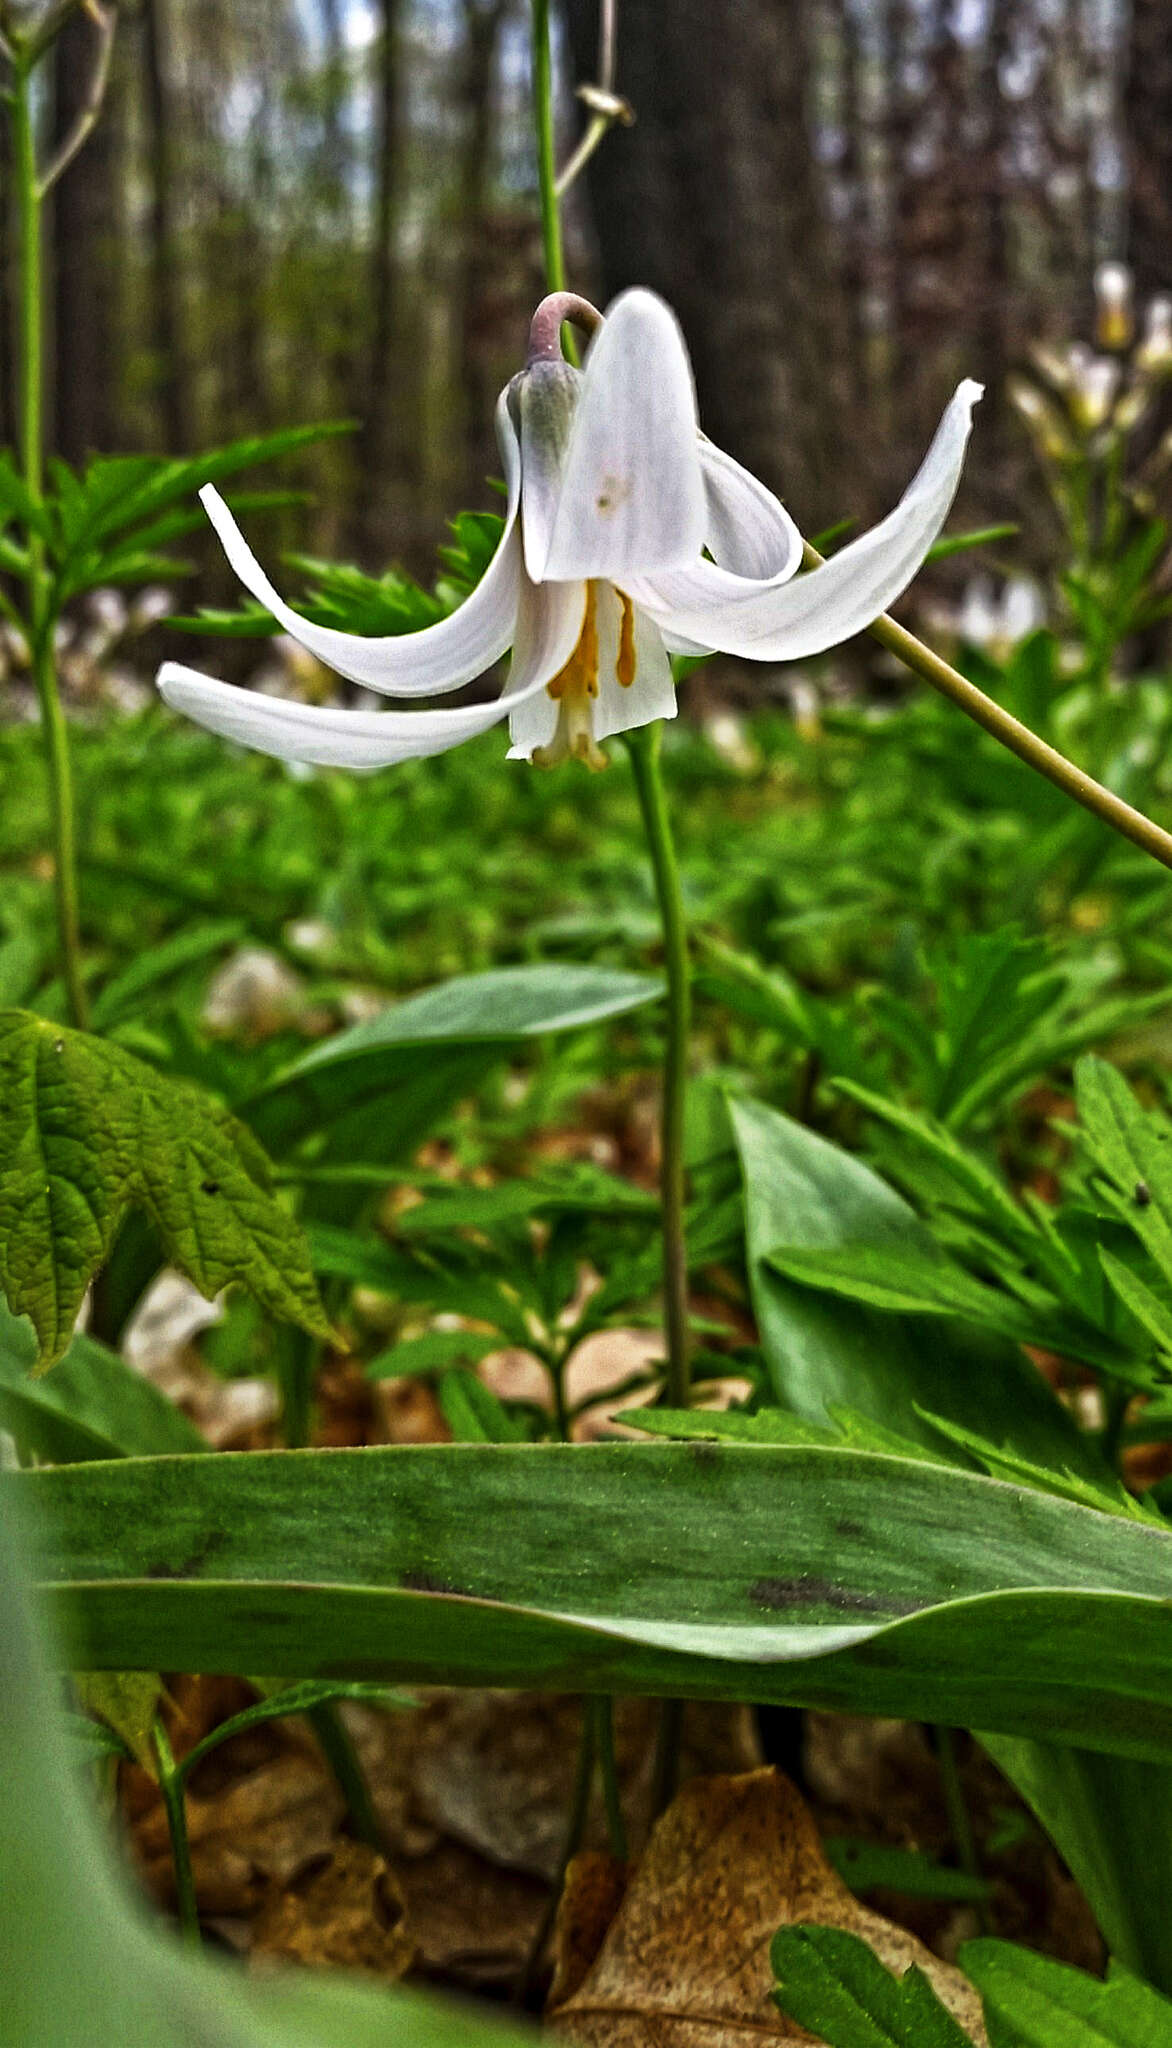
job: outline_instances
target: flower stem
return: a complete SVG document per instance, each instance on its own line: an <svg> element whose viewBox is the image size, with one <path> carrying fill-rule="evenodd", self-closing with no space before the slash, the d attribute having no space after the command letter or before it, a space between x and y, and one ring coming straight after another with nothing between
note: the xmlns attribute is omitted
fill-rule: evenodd
<svg viewBox="0 0 1172 2048"><path fill-rule="evenodd" d="M28 539L28 618L31 664L40 707L54 857L54 880L61 968L71 1021L81 1029L86 1026L88 1010L81 968L73 797L68 738L53 659L52 612L42 536L31 530ZM14 67L11 95L14 179L17 192L20 239L20 411L23 478L33 505L39 509L43 495L43 286L41 252L41 190L38 176L32 104L31 61L22 54Z"/></svg>
<svg viewBox="0 0 1172 2048"><path fill-rule="evenodd" d="M548 293L565 290L565 269L557 188L550 25L550 0L531 0L532 80L544 270Z"/></svg>
<svg viewBox="0 0 1172 2048"><path fill-rule="evenodd" d="M586 1700L586 1709L594 1722L594 1736L602 1785L611 1852L619 1862L628 1861L628 1846L617 1773L614 1732L614 1699L606 1695L595 1695Z"/></svg>
<svg viewBox="0 0 1172 2048"><path fill-rule="evenodd" d="M1168 868L1172 868L1172 835L1090 776L998 704L887 614L881 615L868 630L875 639L1025 763L1106 824ZM808 569L821 566L824 558L806 543L803 562Z"/></svg>
<svg viewBox="0 0 1172 2048"><path fill-rule="evenodd" d="M664 1316L667 1359L666 1392L669 1404L680 1409L688 1404L690 1386L689 1325L685 1223L684 1121L690 1012L690 963L679 871L660 767L662 725L658 723L625 734L652 865L663 934L668 998L661 1109L661 1200L664 1243Z"/></svg>

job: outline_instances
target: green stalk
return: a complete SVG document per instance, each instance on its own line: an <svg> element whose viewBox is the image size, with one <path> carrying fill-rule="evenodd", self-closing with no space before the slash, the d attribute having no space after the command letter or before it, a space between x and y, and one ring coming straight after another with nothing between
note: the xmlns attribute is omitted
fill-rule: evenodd
<svg viewBox="0 0 1172 2048"><path fill-rule="evenodd" d="M602 1785L611 1852L620 1863L628 1861L628 1846L617 1773L614 1733L614 1699L606 1695L596 1695L587 1699L585 1705L594 1725L594 1736Z"/></svg>
<svg viewBox="0 0 1172 2048"><path fill-rule="evenodd" d="M550 28L550 0L531 0L532 81L543 255L547 293L565 290L565 269L557 189Z"/></svg>
<svg viewBox="0 0 1172 2048"><path fill-rule="evenodd" d="M28 546L28 620L32 669L40 706L54 856L54 881L61 969L71 1021L80 1028L87 1026L88 1008L81 969L73 793L67 730L58 689L52 649L52 617L42 538L30 531ZM43 501L44 367L43 292L41 253L41 188L38 175L31 98L31 62L24 56L15 64L11 97L14 165L20 244L20 412L23 477L31 499L38 508Z"/></svg>
<svg viewBox="0 0 1172 2048"><path fill-rule="evenodd" d="M201 1941L197 1901L186 1821L185 1795L182 1777L177 1771L173 1752L163 1723L159 1719L151 1733L158 1771L158 1783L163 1802L170 1840L180 1925L185 1939L198 1947Z"/></svg>
<svg viewBox="0 0 1172 2048"><path fill-rule="evenodd" d="M887 614L883 614L866 630L880 643L1010 751L1108 826L1166 867L1172 869L1172 835L1077 766L992 699ZM807 569L821 566L825 559L806 543L803 562Z"/></svg>
<svg viewBox="0 0 1172 2048"><path fill-rule="evenodd" d="M685 1223L684 1121L690 1012L690 967L685 917L678 866L660 767L662 725L658 723L627 733L624 738L630 756L654 878L663 934L668 996L661 1113L661 1201L664 1242L664 1316L667 1359L666 1392L670 1406L680 1408L688 1405L690 1389L689 1325Z"/></svg>

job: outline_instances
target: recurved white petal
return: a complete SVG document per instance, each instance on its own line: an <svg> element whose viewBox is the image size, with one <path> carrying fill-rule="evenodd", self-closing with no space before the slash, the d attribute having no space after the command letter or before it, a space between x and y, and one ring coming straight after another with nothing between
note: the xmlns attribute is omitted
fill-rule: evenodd
<svg viewBox="0 0 1172 2048"><path fill-rule="evenodd" d="M558 720L558 704L544 686L558 674L572 656L583 628L586 598L585 583L536 584L524 576L511 664L503 700L509 710L510 759L530 759L535 749L552 743Z"/></svg>
<svg viewBox="0 0 1172 2048"><path fill-rule="evenodd" d="M708 509L706 543L717 564L743 578L785 580L799 568L804 545L797 526L778 498L754 475L707 439L700 437L700 456Z"/></svg>
<svg viewBox="0 0 1172 2048"><path fill-rule="evenodd" d="M288 761L367 770L440 753L482 733L506 716L520 699L500 696L485 704L424 710L374 712L312 706L229 685L174 662L161 668L157 686L169 705L222 737ZM526 699L544 691L544 680L538 679L523 693Z"/></svg>
<svg viewBox="0 0 1172 2048"><path fill-rule="evenodd" d="M599 647L598 695L593 708L594 737L599 740L677 715L677 700L667 652L657 626L635 606L631 615L634 674L626 685L619 680L622 609L619 596L610 585L598 585L597 616Z"/></svg>
<svg viewBox="0 0 1172 2048"><path fill-rule="evenodd" d="M793 580L779 575L755 584L703 560L688 569L629 580L625 586L671 637L680 637L744 658L779 661L811 656L852 637L876 619L909 585L943 525L958 485L974 407L983 387L966 379L948 406L923 464L902 500L883 522L841 550L822 567Z"/></svg>
<svg viewBox="0 0 1172 2048"><path fill-rule="evenodd" d="M213 486L205 486L200 497L229 560L246 589L272 612L282 628L337 673L381 692L404 697L433 695L458 688L490 669L512 643L522 568L520 538L516 531L520 484L520 465L517 439L503 393L497 407L496 424L508 489L507 517L501 542L479 585L454 613L417 633L377 638L356 635L305 620L282 600L245 540L227 506Z"/></svg>
<svg viewBox="0 0 1172 2048"><path fill-rule="evenodd" d="M590 346L562 473L561 490L544 563L530 562L530 573L549 581L601 577L627 586L628 575L677 567L699 555L705 536L707 510L701 471L692 376L684 341L674 316L658 296L637 288L618 298Z"/></svg>

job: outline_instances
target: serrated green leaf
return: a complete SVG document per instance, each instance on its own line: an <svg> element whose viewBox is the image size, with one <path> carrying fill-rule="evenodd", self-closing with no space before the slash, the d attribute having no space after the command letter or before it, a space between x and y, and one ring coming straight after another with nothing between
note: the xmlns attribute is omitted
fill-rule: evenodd
<svg viewBox="0 0 1172 2048"><path fill-rule="evenodd" d="M1125 1970L1113 1970L1104 1983L1079 1970L1001 1940L978 1939L961 1946L959 1963L981 1994L992 2048L1168 2048L1172 2040L1172 2003Z"/></svg>
<svg viewBox="0 0 1172 2048"><path fill-rule="evenodd" d="M1149 1333L1162 1350L1172 1355L1172 1305L1161 1298L1127 1265L1116 1257L1104 1246L1099 1246L1099 1257L1103 1270L1113 1290L1126 1307Z"/></svg>
<svg viewBox="0 0 1172 2048"><path fill-rule="evenodd" d="M160 1075L120 1048L21 1011L0 1011L0 1284L15 1315L27 1314L37 1334L41 1366L60 1358L70 1340L86 1287L105 1262L127 1209L142 1208L156 1229L169 1259L209 1298L236 1281L247 1286L271 1313L327 1340L332 1335L313 1281L305 1235L275 1194L271 1166L255 1136L195 1085Z"/></svg>
<svg viewBox="0 0 1172 2048"><path fill-rule="evenodd" d="M771 1964L778 1982L773 1995L780 2010L819 2037L830 2048L972 2048L971 2038L941 2003L927 1978L914 1964L897 1979L862 1938L831 1926L802 1924L781 1928L771 1945Z"/></svg>
<svg viewBox="0 0 1172 2048"><path fill-rule="evenodd" d="M1168 1279L1172 1281L1172 1120L1151 1115L1139 1105L1121 1074L1101 1058L1087 1056L1077 1062L1075 1077L1080 1130L1085 1144L1107 1185L1105 1191L1119 1215L1126 1220Z"/></svg>
<svg viewBox="0 0 1172 2048"><path fill-rule="evenodd" d="M501 1347L501 1336L467 1331L432 1330L412 1338L405 1339L378 1354L366 1367L367 1378L376 1379L447 1372L456 1367L471 1364Z"/></svg>

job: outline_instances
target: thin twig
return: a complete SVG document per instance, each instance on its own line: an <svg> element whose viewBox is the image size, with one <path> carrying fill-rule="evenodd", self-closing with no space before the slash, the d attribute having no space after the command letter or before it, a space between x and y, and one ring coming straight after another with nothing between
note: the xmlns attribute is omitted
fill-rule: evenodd
<svg viewBox="0 0 1172 2048"><path fill-rule="evenodd" d="M42 201L84 146L99 118L108 87L117 18L114 5L100 9L95 5L85 7L84 11L95 27L97 34L93 68L85 97L73 125L40 177L39 194Z"/></svg>
<svg viewBox="0 0 1172 2048"><path fill-rule="evenodd" d="M887 614L882 614L867 630L879 642L1031 768L1048 779L1065 794L1166 867L1172 869L1172 836L1076 765L1012 715ZM803 554L806 568L822 567L824 558L807 543Z"/></svg>
<svg viewBox="0 0 1172 2048"><path fill-rule="evenodd" d="M590 120L585 131L558 175L555 184L556 195L560 198L568 191L615 122L628 126L634 122L635 114L629 102L615 91L617 0L600 0L598 74L596 83L578 86L576 96L590 111Z"/></svg>

